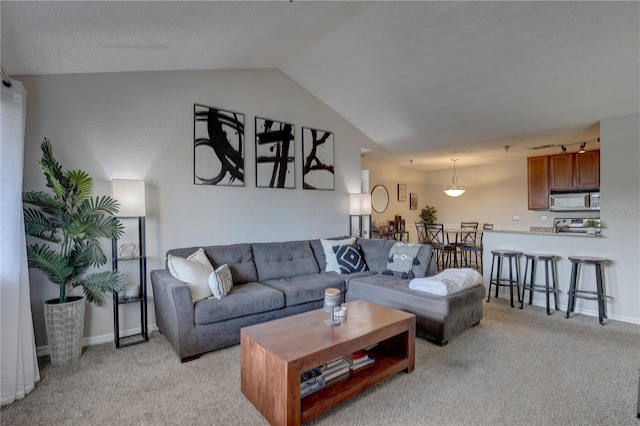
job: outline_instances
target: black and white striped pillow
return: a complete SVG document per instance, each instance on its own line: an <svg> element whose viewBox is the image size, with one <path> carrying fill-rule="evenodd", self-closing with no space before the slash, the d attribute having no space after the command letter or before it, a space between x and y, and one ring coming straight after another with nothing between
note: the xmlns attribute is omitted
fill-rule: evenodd
<svg viewBox="0 0 640 426"><path fill-rule="evenodd" d="M208 283L214 298L220 299L228 294L231 289L233 285L233 281L231 272L227 264L224 264L216 269L209 275Z"/></svg>

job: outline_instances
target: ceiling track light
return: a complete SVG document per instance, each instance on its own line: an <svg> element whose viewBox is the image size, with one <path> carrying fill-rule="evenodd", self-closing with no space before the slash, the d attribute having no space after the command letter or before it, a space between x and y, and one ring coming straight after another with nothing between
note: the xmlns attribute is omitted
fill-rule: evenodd
<svg viewBox="0 0 640 426"><path fill-rule="evenodd" d="M564 145L561 146L562 152L562 154L566 154L566 146Z"/></svg>
<svg viewBox="0 0 640 426"><path fill-rule="evenodd" d="M447 187L443 188L445 194L451 197L458 197L462 195L465 191L463 188L458 186L458 179L456 175L456 170L455 163L458 159L451 159L454 165L452 181L452 186L448 188Z"/></svg>
<svg viewBox="0 0 640 426"><path fill-rule="evenodd" d="M586 152L586 142L582 142L580 145L580 149L579 149L578 153L582 154Z"/></svg>

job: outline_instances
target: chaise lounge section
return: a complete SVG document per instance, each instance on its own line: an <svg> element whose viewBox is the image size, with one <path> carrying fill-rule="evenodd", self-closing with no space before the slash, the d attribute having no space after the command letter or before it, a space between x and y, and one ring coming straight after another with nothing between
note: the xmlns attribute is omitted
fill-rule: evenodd
<svg viewBox="0 0 640 426"><path fill-rule="evenodd" d="M356 242L369 271L346 274L326 271L326 254L321 239L298 241L225 245L202 247L213 268L228 264L233 280L233 286L227 295L219 299L212 297L194 302L188 285L173 277L168 269L150 271L154 295L156 320L159 330L168 340L182 361L187 361L204 353L240 343L240 328L250 325L323 307L324 291L328 288L340 289L343 301L362 299L415 314L417 318L417 334L437 344L445 344L453 337L481 320L485 287L481 284L454 294L440 296L409 289L409 278L388 269L389 254L396 241L360 239ZM408 276L423 277L435 274L435 266L430 245L420 245ZM166 254L185 258L196 252L200 247L172 249ZM346 240L336 238L331 241Z"/></svg>

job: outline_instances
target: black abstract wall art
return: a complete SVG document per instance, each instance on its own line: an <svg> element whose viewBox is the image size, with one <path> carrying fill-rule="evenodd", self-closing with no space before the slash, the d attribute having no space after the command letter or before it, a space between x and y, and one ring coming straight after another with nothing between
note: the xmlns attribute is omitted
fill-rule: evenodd
<svg viewBox="0 0 640 426"><path fill-rule="evenodd" d="M256 117L255 122L256 168L256 187L283 188L295 188L295 175L294 168L295 156L294 125L282 122Z"/></svg>
<svg viewBox="0 0 640 426"><path fill-rule="evenodd" d="M334 173L334 136L332 132L310 128L302 127L303 165L303 189L326 190L335 190Z"/></svg>
<svg viewBox="0 0 640 426"><path fill-rule="evenodd" d="M194 184L203 185L232 186L244 186L244 114L223 110L201 105L194 104Z"/></svg>

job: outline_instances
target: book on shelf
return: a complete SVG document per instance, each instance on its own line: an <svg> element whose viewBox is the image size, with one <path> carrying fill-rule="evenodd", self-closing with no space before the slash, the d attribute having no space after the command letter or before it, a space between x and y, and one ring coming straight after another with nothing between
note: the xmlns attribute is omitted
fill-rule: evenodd
<svg viewBox="0 0 640 426"><path fill-rule="evenodd" d="M320 367L324 378L328 382L349 372L350 370L350 364L341 358L340 361L329 368L324 367Z"/></svg>
<svg viewBox="0 0 640 426"><path fill-rule="evenodd" d="M360 362L365 361L369 358L367 353L361 350L354 352L344 356L342 358L350 364L356 364Z"/></svg>
<svg viewBox="0 0 640 426"><path fill-rule="evenodd" d="M375 359L368 357L364 360L358 363L357 363L350 365L350 370L352 371L357 370L368 365L372 364L375 360Z"/></svg>
<svg viewBox="0 0 640 426"><path fill-rule="evenodd" d="M323 371L344 363L345 362L343 358L344 357L338 357L326 362L326 363L319 367L322 371Z"/></svg>
<svg viewBox="0 0 640 426"><path fill-rule="evenodd" d="M326 379L321 375L317 376L310 380L305 382L301 382L301 387L300 392L301 398L311 394L319 390L324 388L326 385Z"/></svg>
<svg viewBox="0 0 640 426"><path fill-rule="evenodd" d="M318 377L322 377L322 371L318 368L314 368L312 369L301 373L300 378L301 385L305 383L311 383L315 381Z"/></svg>

